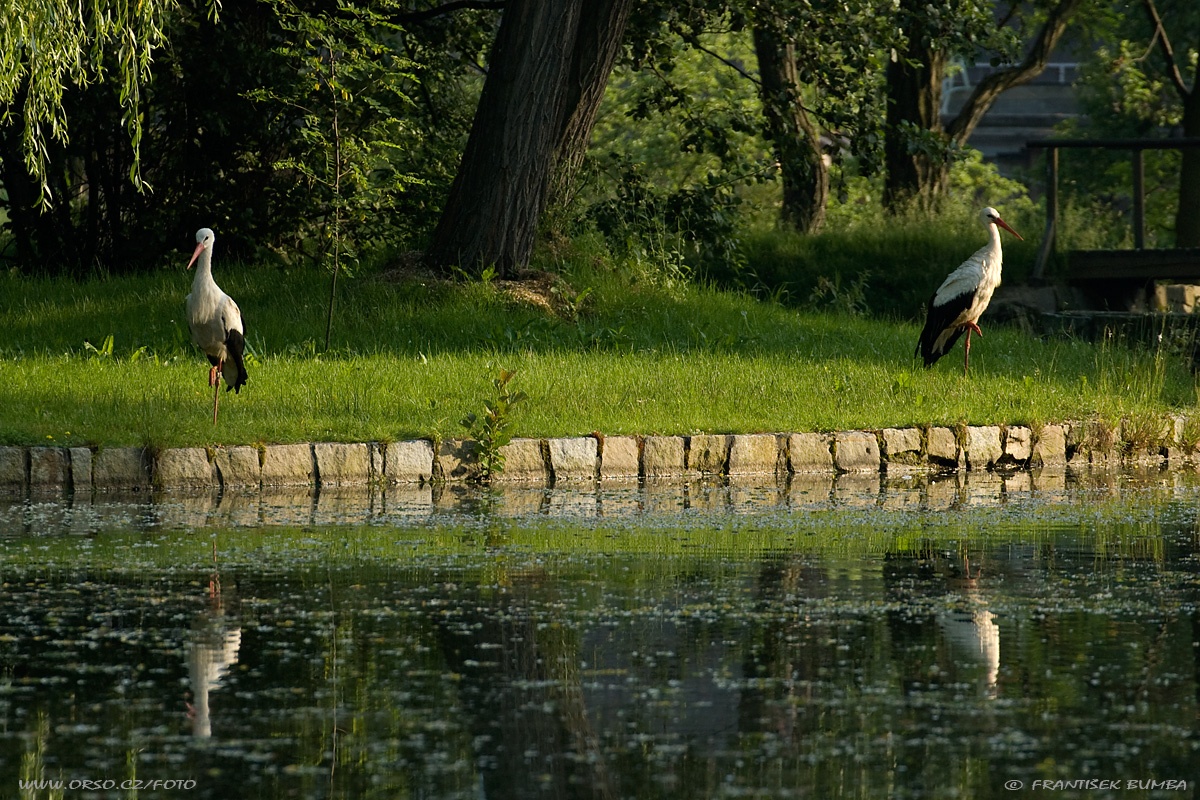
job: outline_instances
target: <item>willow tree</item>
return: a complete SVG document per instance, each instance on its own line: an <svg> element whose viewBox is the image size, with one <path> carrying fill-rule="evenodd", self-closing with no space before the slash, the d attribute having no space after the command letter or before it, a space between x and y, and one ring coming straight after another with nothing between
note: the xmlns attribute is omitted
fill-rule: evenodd
<svg viewBox="0 0 1200 800"><path fill-rule="evenodd" d="M130 180L140 181L140 164L136 155L144 124L140 110L141 88L148 79L154 50L164 44L166 24L178 7L178 0L142 0L138 3L86 4L68 0L0 0L0 91L0 125L20 127L21 154L30 174L38 180L43 202L55 201L47 176L47 149L55 142L64 143L70 134L63 104L64 93L72 87L83 87L103 78L116 84L134 157ZM210 14L215 16L217 1L209 3Z"/></svg>
<svg viewBox="0 0 1200 800"><path fill-rule="evenodd" d="M98 237L97 210L102 204L106 217L118 218L126 212L126 197L144 188L140 155L146 116L144 94L155 52L165 44L167 27L179 14L178 0L143 0L137 3L105 4L79 3L74 0L0 0L0 167L5 209L18 263L48 272L74 271L102 260L93 246ZM215 15L216 1L206 7L210 16ZM92 169L102 159L106 169Z"/></svg>

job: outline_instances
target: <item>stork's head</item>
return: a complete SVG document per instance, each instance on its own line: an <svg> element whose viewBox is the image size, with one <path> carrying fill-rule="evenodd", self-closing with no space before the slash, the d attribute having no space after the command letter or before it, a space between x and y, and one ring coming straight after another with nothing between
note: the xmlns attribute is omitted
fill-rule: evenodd
<svg viewBox="0 0 1200 800"><path fill-rule="evenodd" d="M196 240L197 244L187 268L190 269L201 253L208 249L211 253L211 248L215 240L215 236L212 230L207 228L202 228L196 232Z"/></svg>
<svg viewBox="0 0 1200 800"><path fill-rule="evenodd" d="M998 212L993 207L985 207L981 213L981 217L985 224L994 224L1005 229L1019 239L1024 240L1021 236L1001 218Z"/></svg>

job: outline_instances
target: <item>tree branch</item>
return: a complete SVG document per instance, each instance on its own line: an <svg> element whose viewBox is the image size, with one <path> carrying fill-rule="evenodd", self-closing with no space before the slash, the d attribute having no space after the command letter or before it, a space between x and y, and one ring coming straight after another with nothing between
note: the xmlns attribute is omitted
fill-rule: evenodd
<svg viewBox="0 0 1200 800"><path fill-rule="evenodd" d="M760 85L760 80L743 68L743 67L701 44L696 39L691 42L693 47L707 54L733 69L747 79L757 85Z"/></svg>
<svg viewBox="0 0 1200 800"><path fill-rule="evenodd" d="M1168 76L1181 98L1185 101L1190 93L1181 73L1166 31L1153 0L1143 0L1142 4L1155 28L1155 37L1166 62Z"/></svg>
<svg viewBox="0 0 1200 800"><path fill-rule="evenodd" d="M1055 47L1067 28L1070 18L1082 4L1082 0L1060 0L1043 25L1028 55L1019 65L993 72L978 83L960 111L946 126L946 133L950 140L959 144L964 143L1001 93L1016 86L1029 82L1042 73L1047 65Z"/></svg>
<svg viewBox="0 0 1200 800"><path fill-rule="evenodd" d="M405 12L396 14L393 18L401 24L419 22L448 14L464 9L477 9L488 10L503 9L507 0L452 0L449 2L419 11Z"/></svg>

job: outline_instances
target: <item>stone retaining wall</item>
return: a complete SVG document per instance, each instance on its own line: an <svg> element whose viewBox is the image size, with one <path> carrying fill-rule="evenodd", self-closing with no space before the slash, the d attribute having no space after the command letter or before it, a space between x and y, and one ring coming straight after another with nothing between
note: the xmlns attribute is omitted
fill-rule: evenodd
<svg viewBox="0 0 1200 800"><path fill-rule="evenodd" d="M1074 464L1127 464L1191 467L1197 455L1184 439L1185 419L1165 420L1164 429L1151 445L1137 443L1146 433L1128 424L1110 426L1100 422L1049 424L1036 429L1020 426L957 426L818 433L517 439L502 447L506 467L493 480L543 486L624 479L685 479L709 476L902 473L916 470L1019 471L1032 467ZM327 443L168 449L108 448L0 447L0 489L59 492L93 489L313 487L470 481L479 471L475 442L451 439L435 445L427 439L386 443Z"/></svg>

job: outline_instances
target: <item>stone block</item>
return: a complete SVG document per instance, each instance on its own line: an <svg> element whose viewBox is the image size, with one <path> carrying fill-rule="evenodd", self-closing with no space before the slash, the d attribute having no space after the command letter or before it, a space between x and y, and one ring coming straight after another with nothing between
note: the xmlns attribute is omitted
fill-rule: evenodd
<svg viewBox="0 0 1200 800"><path fill-rule="evenodd" d="M385 477L392 483L415 483L428 482L432 479L434 457L432 443L427 440L422 440L392 442L387 445L385 453Z"/></svg>
<svg viewBox="0 0 1200 800"><path fill-rule="evenodd" d="M965 453L969 470L976 471L986 470L993 467L1003 454L1000 431L999 426L969 426L966 433Z"/></svg>
<svg viewBox="0 0 1200 800"><path fill-rule="evenodd" d="M867 508L877 506L881 499L881 479L877 466L873 475L867 470L841 472L835 479L833 493L833 500L839 506L846 507Z"/></svg>
<svg viewBox="0 0 1200 800"><path fill-rule="evenodd" d="M555 482L568 481L595 480L598 463L598 443L596 437L588 436L586 437L560 438L549 439L547 443L550 465Z"/></svg>
<svg viewBox="0 0 1200 800"><path fill-rule="evenodd" d="M1004 456L1020 464L1028 462L1032 456L1032 432L1030 428L1022 426L1008 426L1005 432L1004 441Z"/></svg>
<svg viewBox="0 0 1200 800"><path fill-rule="evenodd" d="M207 451L203 448L168 448L159 452L154 462L154 483L156 487L165 489L188 488L214 488L219 484L215 467L209 460Z"/></svg>
<svg viewBox="0 0 1200 800"><path fill-rule="evenodd" d="M680 476L686 473L685 456L685 443L683 437L663 436L649 436L644 439L643 454L643 466L645 478Z"/></svg>
<svg viewBox="0 0 1200 800"><path fill-rule="evenodd" d="M885 428L881 433L883 444L883 450L882 454L887 463L894 464L916 465L921 462L922 441L921 430L916 428Z"/></svg>
<svg viewBox="0 0 1200 800"><path fill-rule="evenodd" d="M315 470L311 444L302 444L269 445L264 448L262 461L261 478L263 486L314 486Z"/></svg>
<svg viewBox="0 0 1200 800"><path fill-rule="evenodd" d="M437 455L437 462L442 480L458 482L469 480L478 477L481 468L479 463L477 443L471 440L460 440L456 439L441 441Z"/></svg>
<svg viewBox="0 0 1200 800"><path fill-rule="evenodd" d="M258 448L249 446L216 447L213 454L213 461L220 484L224 487L258 487L262 481L262 457Z"/></svg>
<svg viewBox="0 0 1200 800"><path fill-rule="evenodd" d="M929 510L945 510L961 504L964 498L962 479L962 472L955 472L933 479L927 484L924 505Z"/></svg>
<svg viewBox="0 0 1200 800"><path fill-rule="evenodd" d="M27 449L20 447L5 446L0 448L0 487L25 489L28 474L27 467Z"/></svg>
<svg viewBox="0 0 1200 800"><path fill-rule="evenodd" d="M1001 499L1003 490L1003 479L1000 474L993 472L980 471L976 469L964 477L962 487L963 503L970 506L987 505L997 504Z"/></svg>
<svg viewBox="0 0 1200 800"><path fill-rule="evenodd" d="M774 434L733 435L729 446L728 475L777 474L780 450L778 437Z"/></svg>
<svg viewBox="0 0 1200 800"><path fill-rule="evenodd" d="M689 438L689 444L687 458L687 466L689 470L705 474L724 474L726 467L730 444L728 435L694 435Z"/></svg>
<svg viewBox="0 0 1200 800"><path fill-rule="evenodd" d="M834 464L831 449L831 438L829 434L819 433L793 433L788 436L787 446L788 468L791 473L834 472Z"/></svg>
<svg viewBox="0 0 1200 800"><path fill-rule="evenodd" d="M601 456L600 479L637 478L640 474L640 448L637 438L632 436L613 436L604 438L601 448Z"/></svg>
<svg viewBox="0 0 1200 800"><path fill-rule="evenodd" d="M30 470L29 479L31 488L60 488L66 486L69 482L69 463L66 449L55 447L34 447L29 449Z"/></svg>
<svg viewBox="0 0 1200 800"><path fill-rule="evenodd" d="M1028 495L1032 493L1032 480L1030 472L1023 470L1004 476L1003 489L1004 497L1011 501L1017 494Z"/></svg>
<svg viewBox="0 0 1200 800"><path fill-rule="evenodd" d="M93 458L93 485L100 488L141 488L150 486L150 475L146 455L142 448L127 447L125 448L104 448L97 451Z"/></svg>
<svg viewBox="0 0 1200 800"><path fill-rule="evenodd" d="M535 482L545 486L549 481L549 471L543 449L542 439L521 438L512 440L500 448L500 452L504 459L504 466L501 472L493 476L493 480L510 481Z"/></svg>
<svg viewBox="0 0 1200 800"><path fill-rule="evenodd" d="M422 484L411 480L387 488L383 494L383 513L386 518L423 519L433 512L433 487L427 478ZM432 446L429 447L430 463L432 465Z"/></svg>
<svg viewBox="0 0 1200 800"><path fill-rule="evenodd" d="M69 455L71 474L71 483L73 491L78 492L91 491L93 484L92 470L93 454L90 448L84 447L78 447L69 449Z"/></svg>
<svg viewBox="0 0 1200 800"><path fill-rule="evenodd" d="M371 480L369 448L365 443L315 443L312 448L315 462L317 478L322 486L363 485Z"/></svg>
<svg viewBox="0 0 1200 800"><path fill-rule="evenodd" d="M1067 431L1063 425L1051 424L1042 426L1031 449L1031 461L1036 464L1042 464L1050 466L1060 466L1065 464L1067 459Z"/></svg>
<svg viewBox="0 0 1200 800"><path fill-rule="evenodd" d="M873 433L862 431L841 431L834 434L834 463L838 472L880 472L881 460L877 437Z"/></svg>
<svg viewBox="0 0 1200 800"><path fill-rule="evenodd" d="M787 504L793 507L803 507L824 506L830 503L834 487L834 475L832 467L832 458L830 458L829 468L822 470L799 471L790 477L787 488Z"/></svg>
<svg viewBox="0 0 1200 800"><path fill-rule="evenodd" d="M931 464L940 467L948 467L957 468L963 464L963 454L959 446L956 433L953 429L946 427L931 427L927 435L927 458Z"/></svg>
<svg viewBox="0 0 1200 800"><path fill-rule="evenodd" d="M550 494L543 486L535 487L512 482L491 488L489 513L507 517L528 516L547 513L549 503L548 499Z"/></svg>

